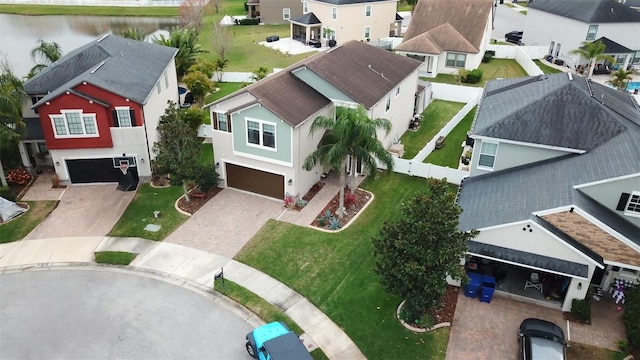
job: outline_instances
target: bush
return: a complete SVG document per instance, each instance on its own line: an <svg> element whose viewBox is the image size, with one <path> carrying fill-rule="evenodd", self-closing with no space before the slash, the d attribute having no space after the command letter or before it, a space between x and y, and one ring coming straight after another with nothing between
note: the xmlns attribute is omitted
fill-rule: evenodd
<svg viewBox="0 0 640 360"><path fill-rule="evenodd" d="M468 83L473 84L478 83L481 79L483 74L481 70L479 69L474 69L470 71L466 74L466 76L461 80L465 83Z"/></svg>
<svg viewBox="0 0 640 360"><path fill-rule="evenodd" d="M0 197L1 197L10 201L15 201L16 199L16 197L9 187L0 187Z"/></svg>
<svg viewBox="0 0 640 360"><path fill-rule="evenodd" d="M18 168L13 170L12 170L7 173L6 178L7 182L11 184L25 185L26 184L31 180L31 174L23 168Z"/></svg>
<svg viewBox="0 0 640 360"><path fill-rule="evenodd" d="M258 25L260 21L260 19L259 18L255 18L251 19L252 18L245 18L247 19L242 19L239 21L239 25Z"/></svg>
<svg viewBox="0 0 640 360"><path fill-rule="evenodd" d="M488 51L485 51L482 61L484 63L489 63L491 60L495 55L495 51L491 50L486 50Z"/></svg>
<svg viewBox="0 0 640 360"><path fill-rule="evenodd" d="M579 320L590 324L591 318L591 312L590 303L585 299L579 300L581 299L572 299L572 305L571 312L573 316L574 316Z"/></svg>
<svg viewBox="0 0 640 360"><path fill-rule="evenodd" d="M195 178L194 180L198 185L203 192L207 192L214 187L218 186L218 180L219 174L210 166L200 166L196 171Z"/></svg>
<svg viewBox="0 0 640 360"><path fill-rule="evenodd" d="M629 347L636 349L640 349L640 286L636 286L633 290L626 292L625 297L626 298L625 305L625 309L623 315L623 321L625 328Z"/></svg>

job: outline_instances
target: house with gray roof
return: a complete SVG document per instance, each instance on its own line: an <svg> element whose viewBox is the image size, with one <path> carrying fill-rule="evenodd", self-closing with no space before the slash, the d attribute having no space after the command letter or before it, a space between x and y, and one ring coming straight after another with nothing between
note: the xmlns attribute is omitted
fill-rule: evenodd
<svg viewBox="0 0 640 360"><path fill-rule="evenodd" d="M424 63L421 70L423 76L434 77L438 74L456 74L459 69L472 70L479 67L484 55L485 49L491 38L494 3L490 0L418 0L410 22L401 44L394 49L397 53L420 60Z"/></svg>
<svg viewBox="0 0 640 360"><path fill-rule="evenodd" d="M206 106L210 112L215 163L221 178L227 186L279 199L289 196L303 196L319 179L326 170L319 166L310 171L302 169L303 160L317 148L323 134L319 132L311 135L309 130L313 120L320 116L333 116L336 106L354 107L362 105L370 118L386 118L393 124L389 135L382 130L376 135L387 148L407 130L414 113L422 111L426 106L426 89L418 85L418 70L420 62L356 41L351 41L305 59L289 67Z"/></svg>
<svg viewBox="0 0 640 360"><path fill-rule="evenodd" d="M535 46L544 46L549 48L548 54L564 61L567 66L572 67L586 64L589 59L582 59L577 55L568 53L572 50L579 48L584 41L594 41L601 38L606 38L610 43L606 54L613 56L617 65L624 68L631 66L640 69L640 35L640 13L625 4L612 0L537 0L529 4L528 10L523 29L523 41L526 45Z"/></svg>
<svg viewBox="0 0 640 360"><path fill-rule="evenodd" d="M158 139L156 128L167 106L168 101L179 102L174 56L177 49L107 34L72 51L27 81L23 86L29 98L23 107L23 114L30 128L28 134L41 134L42 138L36 139L31 135L23 140L22 145L25 154L29 153L36 157L46 154L46 159L53 165L60 180L67 183L119 182L124 176L119 164L128 164L127 173L136 180L151 177L152 146Z"/></svg>
<svg viewBox="0 0 640 360"><path fill-rule="evenodd" d="M289 20L298 17L302 15L303 6L301 0L250 0L246 2L248 18L259 19L261 24L288 24Z"/></svg>
<svg viewBox="0 0 640 360"><path fill-rule="evenodd" d="M571 74L560 74L490 81L484 90L470 136L475 140L469 176L461 186L458 203L464 210L460 218L461 230L480 229L480 235L468 244L470 256L492 263L513 274L527 274L514 288L497 289L522 296L531 297L544 304L570 311L572 299L585 297L590 287L609 290L617 279L627 285L640 284L640 156L640 107L631 95ZM527 288L528 273L536 272L542 280L540 288Z"/></svg>

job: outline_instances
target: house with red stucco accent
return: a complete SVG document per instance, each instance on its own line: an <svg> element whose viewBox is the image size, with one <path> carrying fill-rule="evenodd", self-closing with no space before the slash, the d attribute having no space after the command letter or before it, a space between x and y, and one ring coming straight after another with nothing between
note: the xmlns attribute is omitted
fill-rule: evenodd
<svg viewBox="0 0 640 360"><path fill-rule="evenodd" d="M69 53L25 83L24 88L29 97L28 102L22 109L29 132L21 144L21 152L42 158L46 154L48 163L53 165L60 180L65 183L119 182L124 175L119 168L121 163L127 163L134 179L151 177L151 161L155 157L151 149L158 138L156 129L169 101L178 102L179 98L174 57L177 49L108 34Z"/></svg>

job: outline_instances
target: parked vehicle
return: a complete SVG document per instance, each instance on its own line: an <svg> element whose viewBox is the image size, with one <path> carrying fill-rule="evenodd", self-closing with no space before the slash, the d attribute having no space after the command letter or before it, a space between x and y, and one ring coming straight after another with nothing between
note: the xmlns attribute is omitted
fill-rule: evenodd
<svg viewBox="0 0 640 360"><path fill-rule="evenodd" d="M262 360L294 359L298 360L311 360L312 358L308 351L297 335L287 327L287 325L281 322L273 322L257 328L246 335L246 351L253 357Z"/></svg>
<svg viewBox="0 0 640 360"><path fill-rule="evenodd" d="M512 31L506 34L505 35L505 41L513 43L518 44L521 42L523 35L523 31Z"/></svg>
<svg viewBox="0 0 640 360"><path fill-rule="evenodd" d="M539 319L529 318L523 321L520 326L518 335L519 349L519 359L536 360L567 360L566 347L568 347L562 328L551 322Z"/></svg>

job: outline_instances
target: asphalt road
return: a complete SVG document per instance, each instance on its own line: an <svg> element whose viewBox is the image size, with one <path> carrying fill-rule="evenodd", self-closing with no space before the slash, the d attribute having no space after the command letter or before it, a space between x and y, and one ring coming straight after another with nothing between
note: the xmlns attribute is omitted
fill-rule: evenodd
<svg viewBox="0 0 640 360"><path fill-rule="evenodd" d="M522 31L524 27L524 23L526 20L526 15L522 14L518 11L513 10L505 5L498 2L496 9L496 14L494 22L494 28L492 31L492 38L494 39L503 40L506 33L516 30Z"/></svg>
<svg viewBox="0 0 640 360"><path fill-rule="evenodd" d="M233 307L208 294L156 279L119 271L71 270L61 269L0 274L0 359L126 359L251 359L244 348L245 336L253 327L239 315Z"/></svg>

